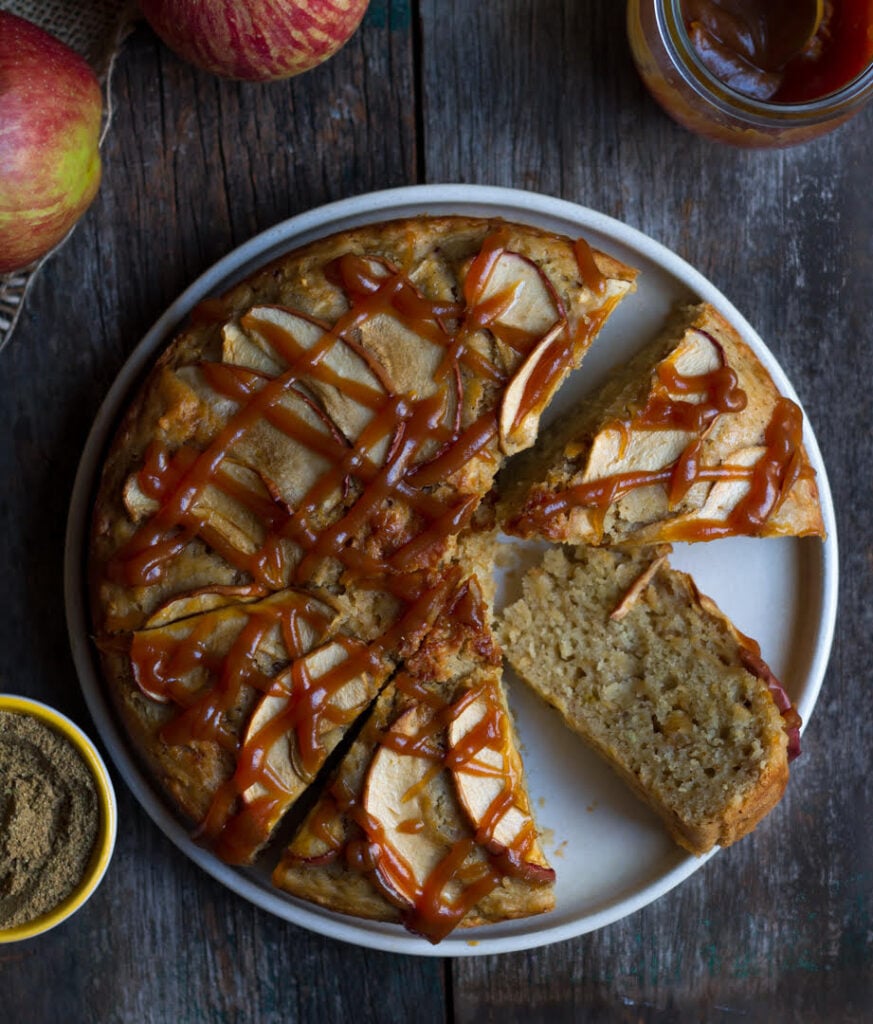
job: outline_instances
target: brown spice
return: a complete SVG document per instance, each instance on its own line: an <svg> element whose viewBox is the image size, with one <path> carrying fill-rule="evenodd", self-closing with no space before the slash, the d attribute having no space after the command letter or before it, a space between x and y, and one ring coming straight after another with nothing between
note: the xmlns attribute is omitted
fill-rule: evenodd
<svg viewBox="0 0 873 1024"><path fill-rule="evenodd" d="M27 715L0 711L0 929L27 923L57 906L70 894L84 875L97 837L99 813L96 787L88 766L68 740L43 723Z"/></svg>

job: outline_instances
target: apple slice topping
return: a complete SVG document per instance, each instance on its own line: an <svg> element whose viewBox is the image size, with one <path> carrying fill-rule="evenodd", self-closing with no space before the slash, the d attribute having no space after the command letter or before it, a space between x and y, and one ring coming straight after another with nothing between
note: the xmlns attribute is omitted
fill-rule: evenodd
<svg viewBox="0 0 873 1024"><path fill-rule="evenodd" d="M134 678L143 693L155 701L189 706L195 694L221 684L227 688L231 675L235 686L262 686L291 660L307 652L324 634L337 615L335 608L301 591L286 590L254 602L225 605L134 632L130 654ZM202 596L189 595L182 607L191 609Z"/></svg>
<svg viewBox="0 0 873 1024"><path fill-rule="evenodd" d="M723 411L730 410L738 399L743 406L746 398L733 384L733 391L718 393L717 375L725 366L720 346L700 331L689 331L668 357L662 360L652 372L652 386L645 405L627 419L606 425L593 438L581 478L581 484L627 475L636 478L616 500L616 513L626 522L646 522L669 512L685 496L692 505L702 502L709 486L706 482L691 480L688 489L671 498L672 483L668 472L689 450L689 446L707 436ZM570 446L565 454L572 458L584 454L584 447Z"/></svg>
<svg viewBox="0 0 873 1024"><path fill-rule="evenodd" d="M185 390L183 406L181 399L175 408L168 410L166 415L169 423L171 416L174 423L191 424L193 429L207 430L209 434L214 434L230 420L239 410L239 403L235 399L224 394L212 387L200 365L195 364L180 367L172 371L172 376Z"/></svg>
<svg viewBox="0 0 873 1024"><path fill-rule="evenodd" d="M408 326L398 317L385 312L377 312L364 320L359 326L362 346L375 357L384 369L393 393L409 397L418 402L434 399L440 422L448 432L453 430L460 397L456 377L446 362L446 349L450 340L446 334L444 344L430 340L417 330ZM423 451L426 456L432 446L426 445Z"/></svg>
<svg viewBox="0 0 873 1024"><path fill-rule="evenodd" d="M289 387L271 407L230 445L228 453L232 459L258 471L262 478L271 481L273 499L279 498L289 509L297 508L309 491L337 461L342 448L325 420L302 394ZM321 496L324 505L329 506L336 503L340 496L338 482L332 492ZM297 439L305 436L306 442Z"/></svg>
<svg viewBox="0 0 873 1024"><path fill-rule="evenodd" d="M496 690L497 682L489 681L480 687L469 691L456 702L456 712L448 725L448 750L447 759L460 801L476 831L476 839L492 852L503 851L516 852L524 863L526 872L538 875L540 869L550 876L551 871L536 842L536 830L522 785L522 764L513 740L508 714Z"/></svg>
<svg viewBox="0 0 873 1024"><path fill-rule="evenodd" d="M690 515L691 519L727 521L732 511L748 492L751 486L752 470L756 463L768 453L764 446L750 446L732 452L726 456L719 469L726 475L713 483L702 506ZM731 474L731 467L736 468L736 475Z"/></svg>
<svg viewBox="0 0 873 1024"><path fill-rule="evenodd" d="M504 302L498 305L499 312L491 323L520 332L520 336L509 334L506 339L511 345L513 339L531 339L542 338L559 320L563 321L564 317L559 300L552 285L538 266L526 257L505 249L496 259L481 292L476 298L477 308L502 297Z"/></svg>
<svg viewBox="0 0 873 1024"><path fill-rule="evenodd" d="M252 602L263 598L267 592L263 587L252 584L240 586L224 586L199 588L188 593L177 595L160 605L146 620L144 628L151 629L170 624L180 619L187 618L224 607Z"/></svg>
<svg viewBox="0 0 873 1024"><path fill-rule="evenodd" d="M245 803L266 802L271 807L267 826L270 831L285 811L313 779L350 724L367 706L378 688L379 679L364 669L356 655L360 645L343 640L333 640L319 647L300 658L276 680L271 690L257 704L248 723L239 760L238 776L243 784L242 798Z"/></svg>
<svg viewBox="0 0 873 1024"><path fill-rule="evenodd" d="M270 691L261 698L250 719L244 740L244 760L261 764L259 775L245 790L243 799L250 802L264 797L272 782L293 800L313 778L352 722L373 698L378 687L378 680L363 668L357 653L360 644L338 639L318 647L296 660L295 664L278 678Z"/></svg>
<svg viewBox="0 0 873 1024"><path fill-rule="evenodd" d="M258 343L234 321L230 321L222 328L222 362L252 369L271 377L278 376L284 367L283 362L277 358L271 347L264 343Z"/></svg>
<svg viewBox="0 0 873 1024"><path fill-rule="evenodd" d="M434 798L429 783L442 767L442 761L405 752L383 742L378 748L371 762L363 790L363 809L377 827L369 837L381 848L374 869L382 885L402 904L412 908L417 902L428 880L445 855L448 845L432 826L415 829L409 827L408 822L431 824ZM420 706L405 711L389 730L388 736L416 737L425 725L431 712Z"/></svg>
<svg viewBox="0 0 873 1024"><path fill-rule="evenodd" d="M344 340L331 333L327 327L297 312L280 307L256 306L246 313L241 322L257 354L252 363L267 357L279 370L298 363L302 354L315 353L302 367L300 380L318 399L335 425L351 443L358 438L386 397L386 390L382 382L363 356ZM385 454L385 450L367 452L372 461L381 464Z"/></svg>

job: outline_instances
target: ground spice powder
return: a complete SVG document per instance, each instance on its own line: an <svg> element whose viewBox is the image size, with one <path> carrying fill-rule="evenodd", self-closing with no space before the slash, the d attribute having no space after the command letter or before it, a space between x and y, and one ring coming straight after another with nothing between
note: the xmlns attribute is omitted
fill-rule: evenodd
<svg viewBox="0 0 873 1024"><path fill-rule="evenodd" d="M96 787L88 766L68 740L43 723L28 716L0 710L0 929L26 923L57 906L70 894L84 875L98 835L99 812Z"/></svg>

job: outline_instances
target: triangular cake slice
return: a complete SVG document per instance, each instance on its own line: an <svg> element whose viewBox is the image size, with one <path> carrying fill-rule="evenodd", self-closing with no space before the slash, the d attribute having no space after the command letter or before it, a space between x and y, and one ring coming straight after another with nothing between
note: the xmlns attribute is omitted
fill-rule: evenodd
<svg viewBox="0 0 873 1024"><path fill-rule="evenodd" d="M577 412L543 433L537 445L504 471L503 519L506 531L521 537L539 536L558 541L606 545L707 540L733 535L774 536L825 535L814 472L802 442L802 416L797 404L781 396L761 361L726 320L707 303L681 309L661 336L632 359L594 399L580 404Z"/></svg>
<svg viewBox="0 0 873 1024"><path fill-rule="evenodd" d="M500 652L489 631L487 606L474 577L459 587L451 606L381 696L372 715L274 872L274 883L289 893L337 911L366 918L401 922L436 943L457 926L469 926L546 912L554 907L553 874L540 847L502 681Z"/></svg>
<svg viewBox="0 0 873 1024"><path fill-rule="evenodd" d="M645 802L661 816L674 840L694 854L703 854L717 844L728 845L750 832L781 798L787 782L789 757L799 750L799 717L753 641L741 635L709 599L699 593L690 577L667 565L668 546L630 551L581 546L551 549L523 580L523 597L504 611L501 629L507 660L526 683L559 711L565 722L607 760Z"/></svg>

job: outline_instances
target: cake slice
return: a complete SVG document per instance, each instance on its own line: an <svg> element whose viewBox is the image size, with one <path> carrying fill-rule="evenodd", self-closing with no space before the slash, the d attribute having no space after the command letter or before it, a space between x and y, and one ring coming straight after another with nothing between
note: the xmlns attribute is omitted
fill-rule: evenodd
<svg viewBox="0 0 873 1024"><path fill-rule="evenodd" d="M787 782L789 757L798 751L799 718L753 642L740 634L710 600L699 593L690 577L667 565L668 546L624 551L584 547L550 549L523 580L523 597L504 611L501 632L508 661L525 682L559 711L565 722L597 751L662 818L675 841L694 854L704 854L716 844L726 846L750 832L781 798Z"/></svg>
<svg viewBox="0 0 873 1024"><path fill-rule="evenodd" d="M461 585L449 610L381 695L370 718L274 871L274 883L289 893L340 912L373 919L403 922L410 929L436 943L457 926L468 926L545 912L554 907L553 874L540 847L501 677L500 653L488 628L488 609L474 577Z"/></svg>
<svg viewBox="0 0 873 1024"><path fill-rule="evenodd" d="M705 304L679 309L661 336L635 356L594 399L580 405L577 412L543 433L536 447L504 470L502 514L506 531L521 537L540 536L556 541L607 545L709 540L730 535L779 536L824 535L815 476L802 442L802 415L796 404L780 395L763 364L732 327L713 307Z"/></svg>

